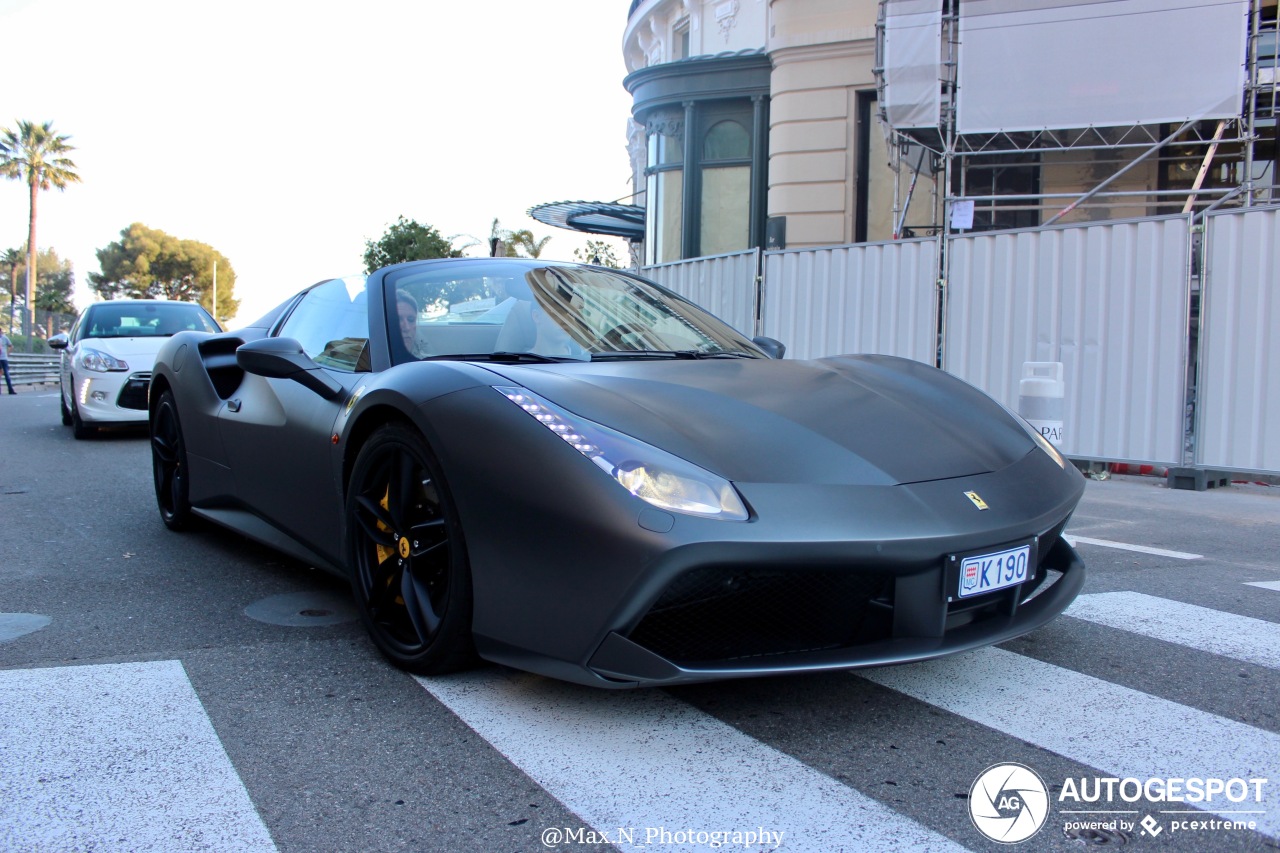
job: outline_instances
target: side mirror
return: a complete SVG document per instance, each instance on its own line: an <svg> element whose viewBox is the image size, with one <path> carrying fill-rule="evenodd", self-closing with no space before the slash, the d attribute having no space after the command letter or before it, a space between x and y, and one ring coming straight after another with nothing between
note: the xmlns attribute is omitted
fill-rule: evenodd
<svg viewBox="0 0 1280 853"><path fill-rule="evenodd" d="M757 336L752 339L754 344L768 355L771 359L782 359L786 351L786 346L781 342L775 339L764 336Z"/></svg>
<svg viewBox="0 0 1280 853"><path fill-rule="evenodd" d="M281 378L295 381L326 399L335 399L343 393L343 387L329 376L307 355L298 341L291 338L263 338L245 343L236 349L236 361L238 366L248 373L269 378Z"/></svg>
<svg viewBox="0 0 1280 853"><path fill-rule="evenodd" d="M49 347L56 350L64 350L68 348L69 344L69 336L65 333L60 333L49 338L47 341Z"/></svg>

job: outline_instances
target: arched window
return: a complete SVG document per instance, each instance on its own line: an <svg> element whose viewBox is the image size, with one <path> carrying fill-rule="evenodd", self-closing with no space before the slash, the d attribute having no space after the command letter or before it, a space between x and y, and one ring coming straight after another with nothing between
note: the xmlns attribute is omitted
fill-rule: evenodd
<svg viewBox="0 0 1280 853"><path fill-rule="evenodd" d="M698 251L701 256L714 255L743 250L750 247L751 137L748 128L751 116L749 104L708 110L707 128L702 141L699 244ZM740 115L732 118L719 117L730 110Z"/></svg>
<svg viewBox="0 0 1280 853"><path fill-rule="evenodd" d="M703 148L703 161L728 160L750 160L750 133L742 124L734 120L723 120L715 123L706 133Z"/></svg>

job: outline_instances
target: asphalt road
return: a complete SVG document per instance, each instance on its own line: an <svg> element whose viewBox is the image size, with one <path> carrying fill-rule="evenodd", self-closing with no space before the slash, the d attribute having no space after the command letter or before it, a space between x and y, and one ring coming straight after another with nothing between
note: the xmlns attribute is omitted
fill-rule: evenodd
<svg viewBox="0 0 1280 853"><path fill-rule="evenodd" d="M153 505L148 442L142 432L116 432L78 443L59 422L55 391L36 388L0 398L0 851L462 851L764 849L801 850L1079 850L1102 843L1155 851L1280 850L1280 489L1249 485L1198 493L1169 490L1149 477L1092 482L1069 529L1090 569L1085 593L1067 616L1020 640L942 661L883 670L621 693L592 691L491 666L446 679L416 680L383 663L357 622L344 583L226 532L169 533ZM1047 816L1040 832L1014 846L988 841L970 818L971 803L986 793L1018 794L1019 784L973 786L988 767L1009 762L1029 767L1047 787ZM1223 784L1209 802L1185 802L1216 779ZM1223 821L1254 823L1256 830L1221 827ZM1184 802L1158 799L1171 786Z"/></svg>

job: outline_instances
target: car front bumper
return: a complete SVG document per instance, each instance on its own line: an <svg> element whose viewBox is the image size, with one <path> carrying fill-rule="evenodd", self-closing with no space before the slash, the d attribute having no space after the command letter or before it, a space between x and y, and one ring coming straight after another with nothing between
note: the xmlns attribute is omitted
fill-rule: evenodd
<svg viewBox="0 0 1280 853"><path fill-rule="evenodd" d="M662 640L662 632L632 633L632 639L613 631L593 654L587 667L595 674L623 685L654 686L736 678L869 667L921 661L1009 640L1038 628L1065 610L1083 587L1086 572L1083 562L1065 541L1057 537L1042 561L1036 574L1026 584L990 593L960 607L939 593L948 579L945 564L918 574L893 576L873 595L849 608L851 626L847 643L829 642L827 647L770 652L767 648L770 633L776 645L795 641L795 633L770 631L771 612L729 611L720 601L723 619L699 620L696 606L685 606L689 611L680 622L681 639ZM672 649L711 632L720 632L742 644L756 625L756 653L698 661L674 660L656 652L654 646ZM715 641L702 641L702 649L714 648ZM809 638L818 639L818 632L808 631Z"/></svg>
<svg viewBox="0 0 1280 853"><path fill-rule="evenodd" d="M148 370L128 372L95 373L74 376L75 404L82 421L88 424L125 424L146 423L148 418L147 403L151 374Z"/></svg>

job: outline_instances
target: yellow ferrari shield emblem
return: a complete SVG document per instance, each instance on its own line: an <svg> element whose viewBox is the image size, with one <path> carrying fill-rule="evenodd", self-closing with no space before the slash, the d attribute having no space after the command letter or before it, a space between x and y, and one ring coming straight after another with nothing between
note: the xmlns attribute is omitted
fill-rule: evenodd
<svg viewBox="0 0 1280 853"><path fill-rule="evenodd" d="M398 544L398 549L401 557L406 559L410 556L411 548L409 541L406 537L401 537Z"/></svg>
<svg viewBox="0 0 1280 853"><path fill-rule="evenodd" d="M987 503L981 498L979 494L974 491L965 492L965 494L978 510L986 510L989 508Z"/></svg>

